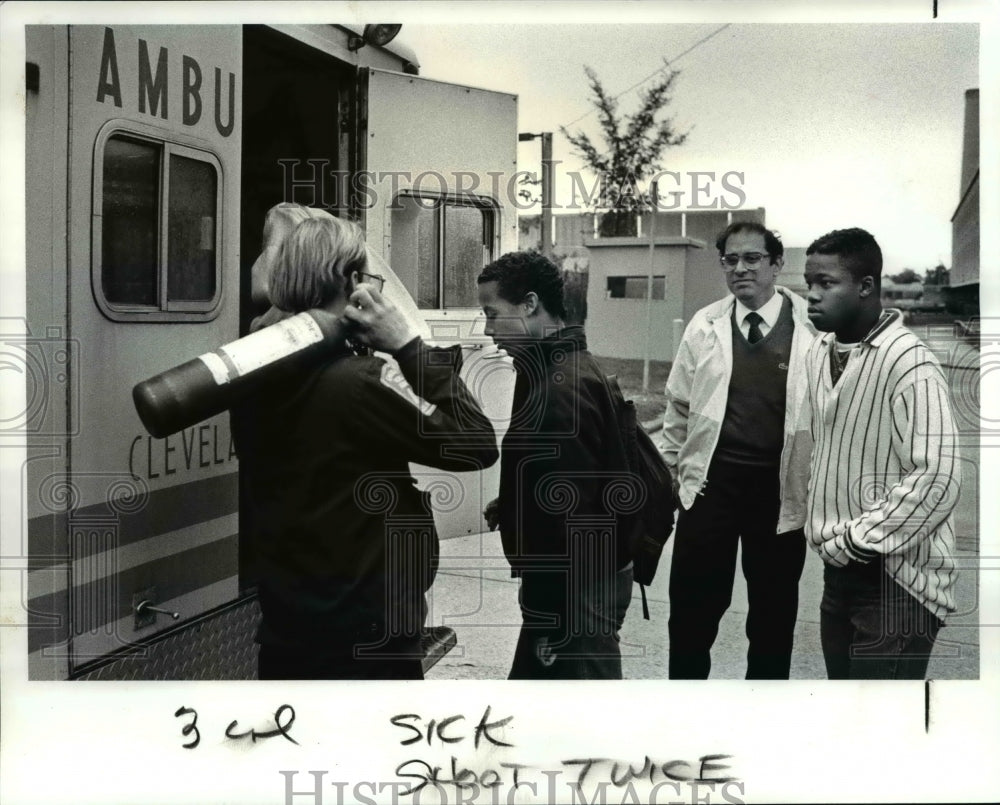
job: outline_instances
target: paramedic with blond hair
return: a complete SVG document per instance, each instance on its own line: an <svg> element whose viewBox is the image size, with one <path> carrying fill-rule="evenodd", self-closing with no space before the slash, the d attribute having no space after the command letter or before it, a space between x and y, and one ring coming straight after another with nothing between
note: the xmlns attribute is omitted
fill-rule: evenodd
<svg viewBox="0 0 1000 805"><path fill-rule="evenodd" d="M328 216L302 221L285 240L269 283L268 297L279 310L294 313L318 308L343 317L352 325L352 340L391 355L393 360L355 354L345 342L315 368L288 370L232 413L233 427L254 535L261 612L259 672L260 679L422 679L420 636L427 610L424 597L435 576L439 547L428 495L416 489L409 462L455 471L477 470L495 463L498 455L493 428L459 377L460 352L425 346L412 321L381 293L383 277L370 273L363 235L358 225Z"/></svg>

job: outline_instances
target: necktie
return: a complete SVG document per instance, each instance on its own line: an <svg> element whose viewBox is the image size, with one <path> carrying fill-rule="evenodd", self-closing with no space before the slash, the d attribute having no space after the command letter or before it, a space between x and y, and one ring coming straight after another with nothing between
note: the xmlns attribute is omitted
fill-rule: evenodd
<svg viewBox="0 0 1000 805"><path fill-rule="evenodd" d="M745 316L744 321L749 323L748 342L754 344L761 340L763 336L759 326L763 320L761 316L755 312L751 312Z"/></svg>

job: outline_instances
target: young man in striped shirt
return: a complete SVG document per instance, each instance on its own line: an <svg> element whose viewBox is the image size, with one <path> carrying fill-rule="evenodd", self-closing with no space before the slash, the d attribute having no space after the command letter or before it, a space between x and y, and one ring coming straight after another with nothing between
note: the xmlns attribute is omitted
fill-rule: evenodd
<svg viewBox="0 0 1000 805"><path fill-rule="evenodd" d="M824 593L821 608L821 642L830 679L923 679L942 618L954 611L955 543L951 514L959 495L960 473L948 388L936 358L903 323L899 310L882 310L880 300L881 250L873 237L861 228L829 232L807 248L808 317L824 335L813 343L807 359L811 430L814 439L805 530L809 544L825 560Z"/></svg>

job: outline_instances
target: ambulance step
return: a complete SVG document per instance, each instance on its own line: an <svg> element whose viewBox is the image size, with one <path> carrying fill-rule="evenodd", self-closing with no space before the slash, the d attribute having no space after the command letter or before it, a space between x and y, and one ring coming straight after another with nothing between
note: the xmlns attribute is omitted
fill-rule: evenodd
<svg viewBox="0 0 1000 805"><path fill-rule="evenodd" d="M421 647L423 655L422 666L425 674L443 657L457 645L457 636L454 630L445 626L422 629Z"/></svg>

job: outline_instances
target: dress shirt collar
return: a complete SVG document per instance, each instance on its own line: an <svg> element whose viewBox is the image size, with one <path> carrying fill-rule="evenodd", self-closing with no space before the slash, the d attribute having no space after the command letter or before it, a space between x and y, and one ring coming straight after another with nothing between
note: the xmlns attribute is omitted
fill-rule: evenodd
<svg viewBox="0 0 1000 805"><path fill-rule="evenodd" d="M776 290L771 299L755 312L759 314L768 328L773 328L781 312L783 301L783 295ZM736 310L735 314L737 323L741 326L744 322L746 315L752 312L741 300L737 299L735 301Z"/></svg>

